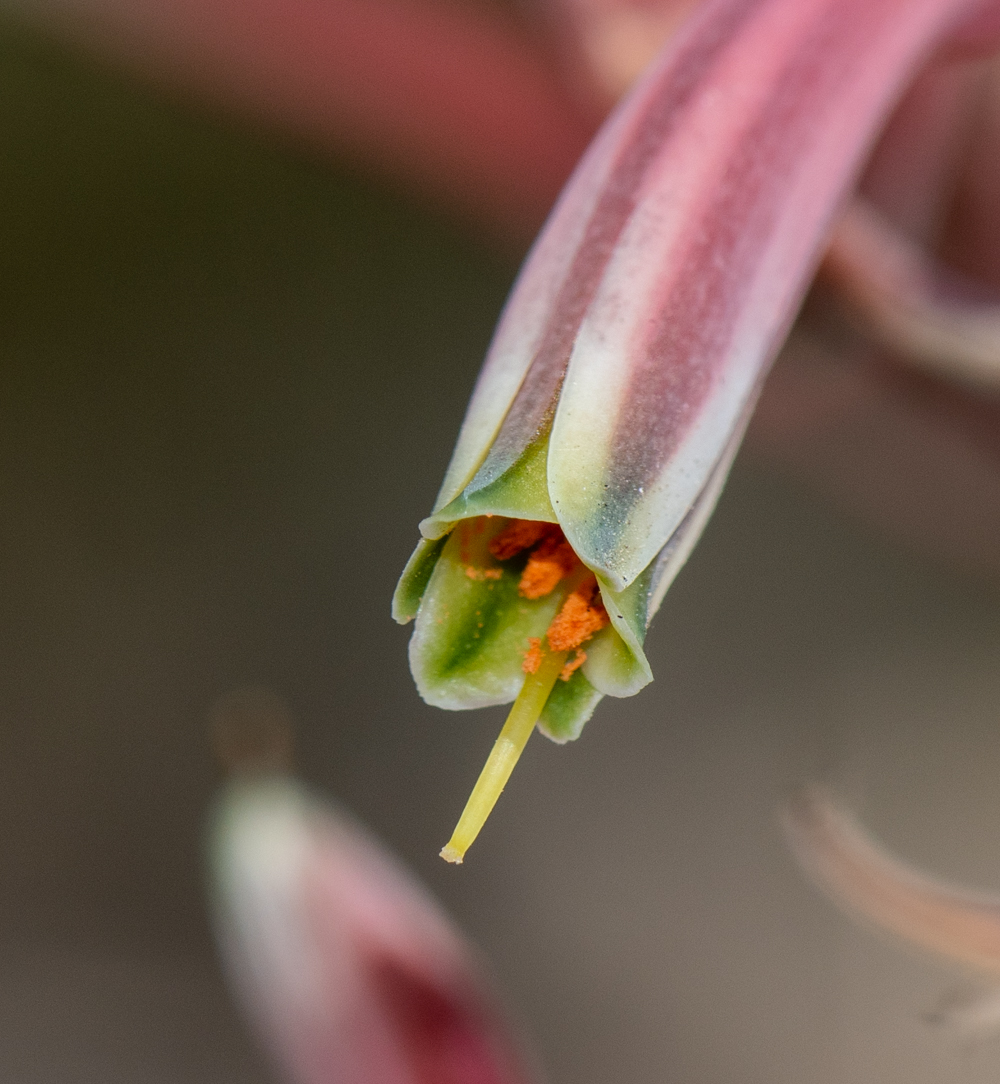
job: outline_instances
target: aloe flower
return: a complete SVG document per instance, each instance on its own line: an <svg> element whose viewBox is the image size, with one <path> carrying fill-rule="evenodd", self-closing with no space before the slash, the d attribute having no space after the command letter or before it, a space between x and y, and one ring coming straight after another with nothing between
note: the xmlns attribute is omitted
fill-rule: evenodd
<svg viewBox="0 0 1000 1084"><path fill-rule="evenodd" d="M866 154L908 83L934 56L981 53L996 45L997 5L981 0L749 2L553 0L549 13L562 49L563 81L539 37L483 8L402 0L295 0L289 4L132 0L7 0L32 16L74 32L166 81L209 93L432 190L510 235L520 234L548 203L597 114L627 86L664 36L675 34L654 70L608 123L563 196L510 301L423 544L396 594L396 616L405 621L421 609L411 654L419 689L430 702L459 708L523 698L475 819L489 809L534 721L555 740L575 738L601 695L631 695L652 677L642 650L646 627L708 517L767 368L784 336ZM995 306L970 291L958 303L920 251L858 204L833 237L823 276L859 313L873 337L905 360L989 385ZM879 202L942 191L949 142L942 134L962 109L931 73L931 105L904 140L891 130ZM586 82L589 109L566 90ZM535 540L498 560L518 534ZM546 561L557 579L528 581Z"/></svg>
<svg viewBox="0 0 1000 1084"><path fill-rule="evenodd" d="M286 775L264 770L235 775L219 797L212 819L209 840L210 873L218 940L234 986L280 1069L298 1084L527 1084L533 1078L504 1026L472 952L431 899L381 847L345 817Z"/></svg>
<svg viewBox="0 0 1000 1084"><path fill-rule="evenodd" d="M574 174L521 272L490 349L442 488L393 601L397 621L417 620L409 654L419 690L427 702L451 709L516 701L444 857L459 862L498 796L535 724L558 742L577 737L601 695L631 696L653 678L642 648L647 626L712 511L765 375L818 263L834 217L880 127L914 72L940 41L968 34L973 14L982 33L998 8L946 0L720 0L702 5L606 124Z"/></svg>

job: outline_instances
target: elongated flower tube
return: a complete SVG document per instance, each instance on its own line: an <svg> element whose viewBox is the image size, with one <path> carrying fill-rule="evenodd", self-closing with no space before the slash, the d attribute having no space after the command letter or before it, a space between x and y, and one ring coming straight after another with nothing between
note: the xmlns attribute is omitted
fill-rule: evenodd
<svg viewBox="0 0 1000 1084"><path fill-rule="evenodd" d="M474 956L435 904L383 849L340 814L291 779L268 770L243 773L229 783L218 801L210 824L210 872L218 939L234 987L277 1063L293 1084L526 1084L535 1078L523 1063L486 988Z"/></svg>
<svg viewBox="0 0 1000 1084"><path fill-rule="evenodd" d="M522 271L495 336L434 509L395 595L396 620L417 619L409 656L418 687L427 702L452 709L518 700L445 857L458 861L494 803L535 721L556 741L576 737L600 695L631 696L653 677L642 648L648 623L711 513L765 374L816 266L832 219L893 103L933 48L971 18L995 17L994 6L958 0L709 0L668 44L660 59L607 121L577 169ZM582 637L566 639L560 622L581 589L591 618ZM540 591L532 567L566 545L570 553Z"/></svg>

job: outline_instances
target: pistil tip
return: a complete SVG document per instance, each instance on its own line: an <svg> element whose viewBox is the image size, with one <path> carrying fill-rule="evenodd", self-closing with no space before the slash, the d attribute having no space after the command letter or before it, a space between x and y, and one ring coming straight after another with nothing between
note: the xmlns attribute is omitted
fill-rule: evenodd
<svg viewBox="0 0 1000 1084"><path fill-rule="evenodd" d="M440 850L440 857L450 863L458 865L463 863L464 857L464 851L459 850L450 843Z"/></svg>

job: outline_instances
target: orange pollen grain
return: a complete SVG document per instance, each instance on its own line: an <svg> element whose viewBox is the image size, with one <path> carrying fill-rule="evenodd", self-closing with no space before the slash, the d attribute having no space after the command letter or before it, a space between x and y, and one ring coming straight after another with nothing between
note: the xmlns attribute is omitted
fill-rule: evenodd
<svg viewBox="0 0 1000 1084"><path fill-rule="evenodd" d="M566 651L576 648L609 623L609 618L600 597L595 577L590 577L570 594L557 615L548 628L547 635L550 647L555 651Z"/></svg>
<svg viewBox="0 0 1000 1084"><path fill-rule="evenodd" d="M471 565L465 565L464 572L468 578L476 581L493 580L498 580L502 578L503 573L502 569L494 568L479 569Z"/></svg>
<svg viewBox="0 0 1000 1084"><path fill-rule="evenodd" d="M525 674L533 674L537 672L541 663L542 657L541 638L533 637L528 640L529 647L524 657L522 664L522 669Z"/></svg>
<svg viewBox="0 0 1000 1084"><path fill-rule="evenodd" d="M567 661L560 673L559 679L565 682L569 681L572 675L587 659L587 653L578 648L573 659Z"/></svg>
<svg viewBox="0 0 1000 1084"><path fill-rule="evenodd" d="M549 536L532 552L524 569L519 584L519 595L529 599L543 598L551 593L560 581L572 572L579 562L570 544L563 539L561 533L557 536Z"/></svg>
<svg viewBox="0 0 1000 1084"><path fill-rule="evenodd" d="M546 522L516 519L489 542L489 551L497 560L506 560L531 547L553 530L554 525Z"/></svg>

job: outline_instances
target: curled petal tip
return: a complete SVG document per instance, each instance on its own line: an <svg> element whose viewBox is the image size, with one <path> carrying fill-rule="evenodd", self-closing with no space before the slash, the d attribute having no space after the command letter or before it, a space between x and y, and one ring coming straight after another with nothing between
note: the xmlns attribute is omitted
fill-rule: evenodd
<svg viewBox="0 0 1000 1084"><path fill-rule="evenodd" d="M913 364L935 374L987 391L1000 388L1000 296L942 266L896 229L869 203L856 199L838 224L823 265L824 279L833 285L877 340Z"/></svg>
<svg viewBox="0 0 1000 1084"><path fill-rule="evenodd" d="M825 787L813 786L800 789L784 807L782 819L786 837L797 860L816 886L842 908L915 946L984 973L1000 977L1000 897L976 892L938 880L900 861L880 846Z"/></svg>

